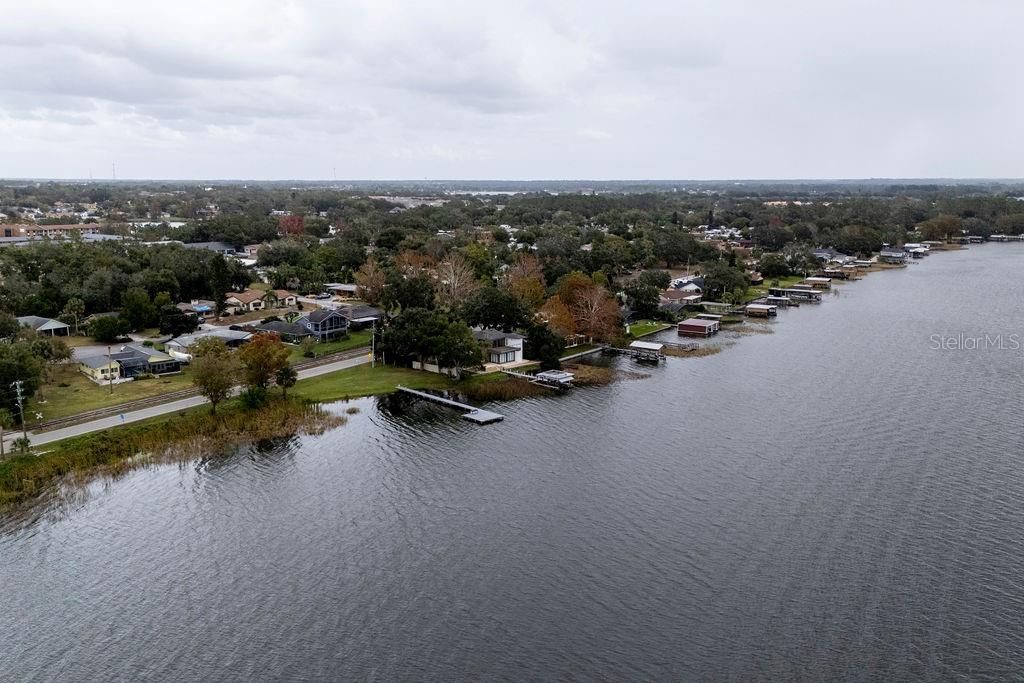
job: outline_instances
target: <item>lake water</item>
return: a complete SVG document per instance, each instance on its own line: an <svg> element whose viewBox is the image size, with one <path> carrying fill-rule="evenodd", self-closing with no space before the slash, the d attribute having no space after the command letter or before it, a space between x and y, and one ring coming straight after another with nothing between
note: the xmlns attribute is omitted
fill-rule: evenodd
<svg viewBox="0 0 1024 683"><path fill-rule="evenodd" d="M747 335L712 357L669 360L657 368L613 361L650 377L496 406L506 421L481 428L438 406L393 399L353 401L362 411L338 430L209 459L152 467L90 486L81 497L28 522L9 519L0 538L0 680L516 680L763 679L1003 680L1024 678L1024 419L1022 404L1024 309L1023 244L992 244L944 254L842 286L821 305L781 311L769 334Z"/></svg>

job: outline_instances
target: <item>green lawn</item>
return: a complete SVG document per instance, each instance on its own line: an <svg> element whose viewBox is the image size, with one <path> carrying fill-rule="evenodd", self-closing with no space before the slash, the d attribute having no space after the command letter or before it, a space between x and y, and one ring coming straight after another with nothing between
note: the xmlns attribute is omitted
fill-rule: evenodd
<svg viewBox="0 0 1024 683"><path fill-rule="evenodd" d="M646 320L641 320L630 324L629 328L631 337L636 338L649 334L671 328L671 325L661 322Z"/></svg>
<svg viewBox="0 0 1024 683"><path fill-rule="evenodd" d="M583 353L595 349L599 348L603 345L595 344L581 344L574 346L565 348L562 354L562 359L566 358L566 357L575 355L579 353Z"/></svg>
<svg viewBox="0 0 1024 683"><path fill-rule="evenodd" d="M319 401L327 401L364 396L391 393L399 385L420 389L446 389L454 386L453 381L443 375L403 368L378 365L375 369L366 364L300 381L290 393L303 398Z"/></svg>
<svg viewBox="0 0 1024 683"><path fill-rule="evenodd" d="M334 341L319 343L314 346L314 350L317 357L333 353L336 353L370 345L370 341L372 330L369 329L352 332L347 338ZM300 346L296 346L291 349L289 359L292 363L304 360L302 349Z"/></svg>
<svg viewBox="0 0 1024 683"><path fill-rule="evenodd" d="M115 385L112 394L108 386L100 386L79 372L77 364L71 364L56 369L51 380L43 386L26 408L26 420L30 426L37 421L35 413L42 413L42 421L129 402L191 387L191 375L189 369L180 374L151 379L139 380Z"/></svg>
<svg viewBox="0 0 1024 683"><path fill-rule="evenodd" d="M766 296L769 288L779 286L777 287L788 288L804 280L803 276L793 275L795 276L789 276L777 278L766 278L762 284L748 288L747 294L748 298L755 297Z"/></svg>

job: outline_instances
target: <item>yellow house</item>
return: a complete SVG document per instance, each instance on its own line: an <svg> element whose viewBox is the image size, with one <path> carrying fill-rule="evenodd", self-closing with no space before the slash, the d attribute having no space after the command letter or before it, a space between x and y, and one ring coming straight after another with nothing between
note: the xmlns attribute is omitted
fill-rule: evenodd
<svg viewBox="0 0 1024 683"><path fill-rule="evenodd" d="M81 372L85 374L97 382L106 382L110 380L119 378L120 374L120 366L117 361L111 360L104 356L96 356L82 359L79 364Z"/></svg>

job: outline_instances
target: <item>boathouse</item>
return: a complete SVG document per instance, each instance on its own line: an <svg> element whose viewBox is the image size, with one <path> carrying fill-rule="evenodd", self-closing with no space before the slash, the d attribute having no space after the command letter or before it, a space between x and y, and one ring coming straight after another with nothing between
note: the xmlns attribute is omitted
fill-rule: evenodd
<svg viewBox="0 0 1024 683"><path fill-rule="evenodd" d="M637 340L630 343L629 348L630 354L634 360L657 362L664 358L664 344Z"/></svg>
<svg viewBox="0 0 1024 683"><path fill-rule="evenodd" d="M753 317L773 317L777 315L777 306L768 304L748 304L745 309L746 315Z"/></svg>
<svg viewBox="0 0 1024 683"><path fill-rule="evenodd" d="M717 333L721 328L721 323L717 320L710 320L698 318L691 318L678 323L677 331L679 335L701 337L708 337Z"/></svg>
<svg viewBox="0 0 1024 683"><path fill-rule="evenodd" d="M826 290L831 288L831 283L832 281L830 277L806 277L804 283L811 285L813 288Z"/></svg>

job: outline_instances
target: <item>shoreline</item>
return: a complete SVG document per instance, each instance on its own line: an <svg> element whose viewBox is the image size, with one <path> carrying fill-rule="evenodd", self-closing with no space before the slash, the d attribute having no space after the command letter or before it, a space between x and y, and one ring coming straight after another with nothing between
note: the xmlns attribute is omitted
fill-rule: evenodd
<svg viewBox="0 0 1024 683"><path fill-rule="evenodd" d="M315 433L342 426L346 418L323 412L323 404L394 393L399 384L415 388L454 391L480 401L511 400L551 392L514 378L480 375L458 382L442 375L383 365L376 367L363 364L309 377L298 382L287 399L275 398L267 406L247 410L236 401L227 402L215 416L202 404L89 433L68 437L45 444L46 450L38 454L11 455L0 461L0 511L38 497L57 481L68 476L87 481L105 475L116 476L138 466L184 456L174 450L190 446L188 457L196 457L198 449L208 451L240 446L265 439ZM560 358L564 363L602 352L602 345ZM613 381L613 373L609 373L579 386L605 385ZM661 333L672 327L666 324L631 338L635 339ZM864 273L906 269L909 263L870 270ZM244 419L245 427L225 430L227 421ZM266 420L269 411L283 410L285 419ZM517 391L516 383L528 386L531 391ZM839 283L851 283L863 277ZM938 251L957 251L961 248Z"/></svg>

